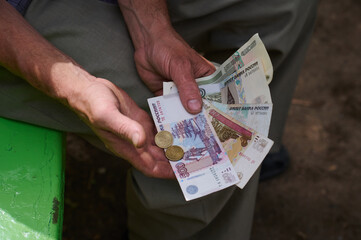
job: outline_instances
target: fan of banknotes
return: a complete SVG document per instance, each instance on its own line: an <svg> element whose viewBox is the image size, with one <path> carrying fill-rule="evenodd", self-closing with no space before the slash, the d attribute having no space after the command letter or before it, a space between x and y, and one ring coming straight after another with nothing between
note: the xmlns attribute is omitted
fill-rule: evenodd
<svg viewBox="0 0 361 240"><path fill-rule="evenodd" d="M217 69L213 74L196 80L203 99L203 111L196 115L189 114L182 106L176 86L173 82L163 82L163 96L147 99L158 132L155 138L156 144L165 150L165 154L170 162L186 200L192 200L220 190L236 184L240 188L244 187L260 165L272 146L274 141L267 138L272 114L272 101L268 85L272 79L273 69L269 56L258 34L255 35L222 64Z"/></svg>

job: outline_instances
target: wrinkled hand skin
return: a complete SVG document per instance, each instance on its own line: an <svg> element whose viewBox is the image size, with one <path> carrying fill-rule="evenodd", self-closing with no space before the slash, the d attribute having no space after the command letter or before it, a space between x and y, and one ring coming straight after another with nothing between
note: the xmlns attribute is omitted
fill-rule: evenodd
<svg viewBox="0 0 361 240"><path fill-rule="evenodd" d="M0 65L26 80L29 84L73 110L94 132L104 143L108 149L116 155L128 161L136 168L148 176L162 178L175 178L174 174L168 161L165 157L163 149L158 148L154 143L155 129L153 122L149 115L138 107L132 99L122 90L106 79L97 78L91 75L83 69L72 59L54 46L40 35L14 8L4 1L0 1L0 32L5 33L0 35ZM189 113L198 113L201 109L201 99L195 78L207 75L214 71L214 67L191 48L187 44L171 27L164 0L151 0L147 1L135 0L119 0L120 5L132 38L135 48L135 61L137 69L142 79L155 94L161 94L163 81L173 80L179 89L181 101Z"/></svg>
<svg viewBox="0 0 361 240"><path fill-rule="evenodd" d="M118 156L130 162L130 164L146 175L151 177L166 178L175 178L174 174L170 165L164 154L164 151L155 145L154 141L155 129L153 121L145 111L139 108L136 104L124 91L117 87L106 79L97 78L93 83L82 91L82 95L78 99L77 104L80 105L81 113L78 112L79 116L85 121L102 141L109 150Z"/></svg>
<svg viewBox="0 0 361 240"><path fill-rule="evenodd" d="M164 81L174 81L177 87L183 105L188 112L192 114L196 114L200 112L202 107L202 100L196 83L195 78L202 77L210 74L215 71L213 65L202 57L183 40L173 27L168 12L166 0L118 0L120 8L129 31L135 50L134 59L139 74L141 78L151 91L157 95L162 95L162 86Z"/></svg>
<svg viewBox="0 0 361 240"><path fill-rule="evenodd" d="M143 47L136 49L135 56L135 62L139 75L151 91L156 95L162 95L163 81L174 81L178 89L182 103L188 112L193 114L200 113L202 102L198 87L194 79L208 75L209 75L215 71L215 67L208 61L200 55L193 49L174 31L170 31L169 30L158 34L159 38L150 40Z"/></svg>

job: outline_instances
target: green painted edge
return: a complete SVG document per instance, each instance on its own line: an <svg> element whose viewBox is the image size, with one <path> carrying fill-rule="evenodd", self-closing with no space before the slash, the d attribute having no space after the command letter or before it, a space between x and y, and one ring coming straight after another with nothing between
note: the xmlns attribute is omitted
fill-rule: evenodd
<svg viewBox="0 0 361 240"><path fill-rule="evenodd" d="M61 239L62 235L63 214L64 206L64 174L65 152L65 134L61 132L3 118L0 118L0 239L8 240L35 239Z"/></svg>

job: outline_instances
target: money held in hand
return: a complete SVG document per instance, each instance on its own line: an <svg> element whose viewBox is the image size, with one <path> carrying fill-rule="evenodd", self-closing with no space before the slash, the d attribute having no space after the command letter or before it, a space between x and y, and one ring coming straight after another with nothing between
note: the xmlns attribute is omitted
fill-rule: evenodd
<svg viewBox="0 0 361 240"><path fill-rule="evenodd" d="M273 141L267 138L270 124L273 106L269 86L273 76L273 67L266 49L257 33L231 56L211 75L196 79L203 101L203 107L202 112L196 115L192 115L185 111L180 101L176 85L172 82L163 82L163 97L147 99L158 131L168 131L174 138L172 146L167 149L166 156L169 160L186 200L192 200L220 190L233 185L243 188L254 174L273 145ZM178 146L179 150L168 149Z"/></svg>
<svg viewBox="0 0 361 240"><path fill-rule="evenodd" d="M256 171L269 151L273 143L273 141L264 136L261 135L254 130L244 125L213 106L208 100L204 100L204 107L219 138L229 158L233 165L235 170L241 181L236 185L242 189L247 183Z"/></svg>
<svg viewBox="0 0 361 240"><path fill-rule="evenodd" d="M230 161L209 120L203 112L196 115L189 114L183 107L178 94L173 94L169 95L147 99L149 104L154 122L158 131L166 131L171 132L173 139L173 145L182 147L184 155L179 161L169 161L175 174L184 196L187 201L198 198L231 186L240 181Z"/></svg>
<svg viewBox="0 0 361 240"><path fill-rule="evenodd" d="M155 142L157 146L164 149L169 147L172 146L173 142L173 137L171 133L167 131L161 131L157 133L155 137Z"/></svg>
<svg viewBox="0 0 361 240"><path fill-rule="evenodd" d="M173 145L166 149L166 150L165 154L167 158L171 161L178 161L182 159L184 155L184 153L183 149L179 146Z"/></svg>

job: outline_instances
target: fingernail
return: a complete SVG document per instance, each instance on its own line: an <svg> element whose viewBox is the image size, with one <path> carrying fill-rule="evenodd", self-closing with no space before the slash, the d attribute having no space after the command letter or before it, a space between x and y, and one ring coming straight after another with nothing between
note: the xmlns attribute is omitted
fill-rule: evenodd
<svg viewBox="0 0 361 240"><path fill-rule="evenodd" d="M200 101L196 99L192 99L188 101L188 107L193 111L200 111L202 105Z"/></svg>
<svg viewBox="0 0 361 240"><path fill-rule="evenodd" d="M138 146L139 138L139 133L135 133L132 137L132 141L134 146Z"/></svg>

